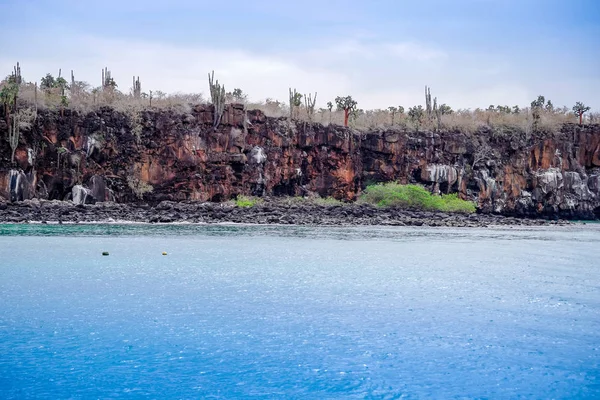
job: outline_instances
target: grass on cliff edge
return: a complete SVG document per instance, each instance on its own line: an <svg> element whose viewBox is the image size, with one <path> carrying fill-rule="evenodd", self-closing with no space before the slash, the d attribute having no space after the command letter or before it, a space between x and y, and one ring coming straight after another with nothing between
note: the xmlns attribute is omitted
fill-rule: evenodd
<svg viewBox="0 0 600 400"><path fill-rule="evenodd" d="M475 203L457 198L457 194L450 194L438 196L432 194L423 187L418 185L402 185L395 183L386 183L382 184L369 185L360 197L360 201L382 207L388 207L392 206L406 208L412 208L424 210L434 210L446 212L451 212L472 213L476 211Z"/></svg>

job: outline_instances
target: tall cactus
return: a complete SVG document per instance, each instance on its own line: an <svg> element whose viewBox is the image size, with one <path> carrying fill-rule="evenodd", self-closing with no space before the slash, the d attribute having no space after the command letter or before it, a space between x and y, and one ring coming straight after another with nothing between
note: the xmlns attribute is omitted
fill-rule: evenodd
<svg viewBox="0 0 600 400"><path fill-rule="evenodd" d="M19 141L19 116L16 111L12 116L12 123L9 129L8 140L9 138L9 144L11 148L11 162L14 163L14 158L15 154Z"/></svg>
<svg viewBox="0 0 600 400"><path fill-rule="evenodd" d="M138 75L137 80L135 76L133 78L133 95L135 99L140 99L141 97L142 90L141 89L141 84Z"/></svg>
<svg viewBox="0 0 600 400"><path fill-rule="evenodd" d="M12 75L14 76L14 82L18 85L20 85L22 83L22 79L20 65L18 61L15 67L14 65L14 71Z"/></svg>
<svg viewBox="0 0 600 400"><path fill-rule="evenodd" d="M302 98L303 96L301 93L297 92L295 88L293 90L289 87L289 93L290 115L290 124L292 119L297 118L298 114L297 110L301 106L302 102Z"/></svg>
<svg viewBox="0 0 600 400"><path fill-rule="evenodd" d="M309 92L308 96L304 95L305 108L306 108L309 121L312 122L312 117L314 114L317 95L316 91L313 98Z"/></svg>
<svg viewBox="0 0 600 400"><path fill-rule="evenodd" d="M430 89L429 87L425 86L426 109L426 111L427 117L431 119L433 110L432 105Z"/></svg>
<svg viewBox="0 0 600 400"><path fill-rule="evenodd" d="M438 130L441 129L441 120L442 110L439 106L438 108L437 99L437 97L435 97L433 103L433 113L436 118L438 127Z"/></svg>
<svg viewBox="0 0 600 400"><path fill-rule="evenodd" d="M105 90L109 89L113 89L118 86L112 77L111 72L106 66L102 71L102 89Z"/></svg>
<svg viewBox="0 0 600 400"><path fill-rule="evenodd" d="M219 84L218 80L214 81L214 70L208 74L211 99L214 107L214 111L213 128L215 131L220 124L225 107L225 102L226 94L224 85Z"/></svg>

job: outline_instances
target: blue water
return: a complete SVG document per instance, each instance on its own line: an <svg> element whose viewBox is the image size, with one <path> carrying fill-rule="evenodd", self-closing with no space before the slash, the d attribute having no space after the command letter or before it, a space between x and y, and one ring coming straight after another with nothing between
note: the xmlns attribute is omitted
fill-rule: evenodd
<svg viewBox="0 0 600 400"><path fill-rule="evenodd" d="M511 399L600 399L600 226L587 226L516 229L346 228L170 225L0 225L0 399L215 398L315 399L474 398Z"/></svg>

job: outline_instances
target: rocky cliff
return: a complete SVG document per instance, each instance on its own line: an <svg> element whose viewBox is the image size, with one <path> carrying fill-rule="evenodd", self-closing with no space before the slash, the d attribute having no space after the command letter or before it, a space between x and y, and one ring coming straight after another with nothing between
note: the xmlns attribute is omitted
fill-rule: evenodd
<svg viewBox="0 0 600 400"><path fill-rule="evenodd" d="M600 126L564 125L560 131L528 134L508 129L482 129L474 135L456 131L424 132L383 129L364 133L337 126L328 126L270 118L258 111L245 111L242 105L228 105L218 130L212 129L212 106L200 105L189 109L153 110L123 113L106 107L87 113L71 111L40 111L32 126L22 126L19 144L12 164L6 121L0 118L0 197L14 201L35 198L73 200L79 203L103 201L158 203L163 200L223 201L241 194L260 196L309 195L331 196L338 199L353 200L367 184L385 181L414 182L423 184L436 192L458 192L461 197L476 201L481 212L521 216L542 216L576 218L600 217Z"/></svg>

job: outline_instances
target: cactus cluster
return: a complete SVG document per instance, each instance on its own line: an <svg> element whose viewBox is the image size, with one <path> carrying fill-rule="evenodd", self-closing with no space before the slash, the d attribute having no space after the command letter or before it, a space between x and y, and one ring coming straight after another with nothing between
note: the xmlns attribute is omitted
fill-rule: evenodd
<svg viewBox="0 0 600 400"><path fill-rule="evenodd" d="M304 96L305 107L307 111L309 121L313 122L312 121L312 117L314 113L315 109L316 100L317 96L317 92L315 92L314 97L309 93L308 96Z"/></svg>
<svg viewBox="0 0 600 400"><path fill-rule="evenodd" d="M113 89L118 86L117 85L111 75L111 71L106 67L102 70L102 89L104 90L109 89Z"/></svg>
<svg viewBox="0 0 600 400"><path fill-rule="evenodd" d="M302 103L302 99L303 95L301 93L297 92L295 88L292 91L292 88L289 88L289 93L290 115L290 123L293 118L298 118L298 110L300 106L301 108Z"/></svg>
<svg viewBox="0 0 600 400"><path fill-rule="evenodd" d="M214 109L213 129L216 130L220 123L225 107L226 92L224 85L221 85L218 80L214 81L214 70L213 72L208 74L211 99Z"/></svg>

